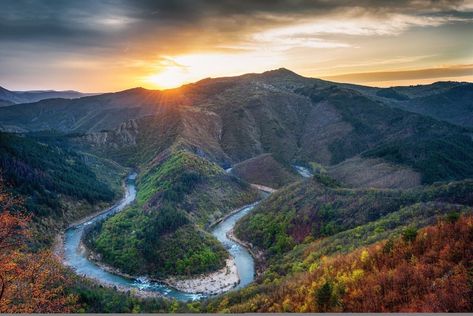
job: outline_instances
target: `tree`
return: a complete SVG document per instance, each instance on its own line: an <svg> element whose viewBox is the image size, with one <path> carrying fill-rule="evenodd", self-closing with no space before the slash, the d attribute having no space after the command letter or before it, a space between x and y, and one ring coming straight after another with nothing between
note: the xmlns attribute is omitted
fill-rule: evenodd
<svg viewBox="0 0 473 316"><path fill-rule="evenodd" d="M36 313L71 312L76 308L76 299L74 295L66 293L66 287L70 281L66 276L62 267L50 252L44 251L33 253L28 251L27 242L31 235L28 226L30 222L30 216L24 215L24 210L20 199L11 195L6 189L0 177L0 313Z"/></svg>
<svg viewBox="0 0 473 316"><path fill-rule="evenodd" d="M324 312L328 311L333 304L333 294L332 296L333 288L332 283L328 281L326 281L316 292L316 301L320 312Z"/></svg>
<svg viewBox="0 0 473 316"><path fill-rule="evenodd" d="M407 227L402 233L403 240L406 242L412 242L416 240L417 234L418 233L416 228L414 227Z"/></svg>

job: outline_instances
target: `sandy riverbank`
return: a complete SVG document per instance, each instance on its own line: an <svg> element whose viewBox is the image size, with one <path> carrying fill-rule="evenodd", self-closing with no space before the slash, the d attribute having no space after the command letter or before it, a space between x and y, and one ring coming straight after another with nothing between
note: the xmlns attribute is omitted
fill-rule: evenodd
<svg viewBox="0 0 473 316"><path fill-rule="evenodd" d="M239 282L239 278L237 268L233 258L231 257L226 260L225 267L217 271L200 275L190 278L186 278L170 277L164 280L158 279L150 279L150 281L162 283L177 290L187 293L192 293L207 295L215 295L223 293L235 287ZM88 250L82 242L80 246L81 251L85 251L89 260L93 261L98 266L105 271L130 279L138 279L139 277L124 273L118 269L101 262L98 255ZM152 297L162 296L159 293L140 289L139 292L136 288L122 286L122 287L117 289L126 292L130 291L135 294L140 294L137 296ZM110 286L110 284L94 279L96 281L105 286Z"/></svg>
<svg viewBox="0 0 473 316"><path fill-rule="evenodd" d="M190 293L200 293L206 295L216 295L227 291L235 287L240 281L236 265L233 258L226 259L226 266L218 271L187 279L183 279L171 277L165 280L164 283L183 292Z"/></svg>

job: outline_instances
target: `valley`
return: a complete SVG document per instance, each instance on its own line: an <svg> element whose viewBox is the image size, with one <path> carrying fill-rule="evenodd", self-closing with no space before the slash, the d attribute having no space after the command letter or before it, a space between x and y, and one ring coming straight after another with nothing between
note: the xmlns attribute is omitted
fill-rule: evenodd
<svg viewBox="0 0 473 316"><path fill-rule="evenodd" d="M107 311L270 312L371 311L427 311L435 307L424 303L436 299L440 310L464 311L472 307L471 250L463 243L471 240L471 217L473 213L473 131L469 123L472 84L447 82L423 86L383 88L362 87L303 77L284 68L257 74L209 79L167 90L148 90L141 88L71 99L49 99L0 107L0 165L5 191L21 198L25 214L31 217L31 238L23 242L25 254L50 250L54 245L64 265L63 279L70 280L62 291L74 297L71 309L89 312ZM462 288L453 295L461 304L453 306L446 294L455 282ZM422 285L393 281L415 272ZM430 99L452 108L448 115ZM387 291L372 292L362 284L381 287ZM415 290L420 296L404 297L402 293ZM367 297L375 297L373 305L367 305ZM54 241L64 231L63 242ZM441 290L432 292L432 283Z"/></svg>
<svg viewBox="0 0 473 316"><path fill-rule="evenodd" d="M56 252L60 254L65 265L69 266L78 274L93 280L105 286L118 289L125 292L136 289L139 296L148 297L156 295L163 296L183 301L196 300L211 295L220 294L234 288L243 288L254 280L254 262L251 254L241 245L227 237L227 233L232 230L236 222L242 217L247 214L256 206L258 202L238 209L216 223L212 233L230 253L231 258L227 260L227 266L221 271L191 279L178 279L150 280L145 276L130 276L100 262L100 259L92 257L89 250L83 244L82 240L90 227L121 211L136 200L136 189L133 182L137 174L131 174L127 179L125 197L112 207L91 218L89 217L69 227L64 234L64 240L61 239Z"/></svg>

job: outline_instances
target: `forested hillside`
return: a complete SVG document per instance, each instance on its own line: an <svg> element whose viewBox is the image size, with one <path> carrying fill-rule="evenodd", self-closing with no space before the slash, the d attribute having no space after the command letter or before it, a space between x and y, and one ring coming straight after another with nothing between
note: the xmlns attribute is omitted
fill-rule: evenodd
<svg viewBox="0 0 473 316"><path fill-rule="evenodd" d="M26 209L33 215L33 222L37 224L38 231L34 241L38 243L50 243L55 234L63 224L69 223L95 211L95 207L109 203L121 193L121 177L124 173L124 169L115 163L87 154L81 154L66 148L39 142L31 138L12 134L0 133L0 168L4 182L14 194L24 197Z"/></svg>
<svg viewBox="0 0 473 316"><path fill-rule="evenodd" d="M340 187L336 182L326 176L316 176L312 179L291 185L274 194L259 205L252 213L241 220L235 228L237 236L266 251L269 256L282 255L291 250L298 244L304 243L308 240L332 236L338 233L354 229L360 229L366 224L380 222L376 229L379 234L397 227L410 224L410 217L405 213L405 209L419 203L423 205L429 202L440 203L441 207L435 212L441 212L451 209L445 205L456 205L473 206L473 182L469 180L429 186L421 188L406 190L348 189ZM435 217L435 213L423 212L418 209L413 209L418 217L412 224L422 225L428 218ZM364 235L362 239L373 241L373 236ZM343 238L349 245L350 241Z"/></svg>
<svg viewBox="0 0 473 316"><path fill-rule="evenodd" d="M289 277L274 280L264 279L258 286L214 300L204 304L204 311L249 312L468 312L473 308L472 264L473 256L471 245L473 234L473 219L472 215L459 217L458 213L452 213L448 216L439 218L438 223L418 231L412 228L403 230L399 237L394 237L366 248L362 248L346 254L321 258L307 269L300 270Z"/></svg>
<svg viewBox="0 0 473 316"><path fill-rule="evenodd" d="M138 192L136 205L116 215L97 226L88 236L87 244L102 256L103 261L133 275L147 274L153 277L162 278L169 275L191 275L216 270L223 267L228 254L220 243L204 229L210 224L227 213L258 198L257 193L251 189L249 185L227 174L217 165L186 151L181 150L163 153L151 168L142 174L138 181Z"/></svg>

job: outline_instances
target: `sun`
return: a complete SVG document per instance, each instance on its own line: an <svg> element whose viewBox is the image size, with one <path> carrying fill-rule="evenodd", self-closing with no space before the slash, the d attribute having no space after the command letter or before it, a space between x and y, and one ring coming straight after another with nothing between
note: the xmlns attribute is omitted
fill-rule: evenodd
<svg viewBox="0 0 473 316"><path fill-rule="evenodd" d="M149 83L158 88L162 89L166 89L178 87L186 83L186 74L185 70L180 67L174 66L176 67L169 67L162 71L156 74L151 75L145 78L145 82Z"/></svg>

